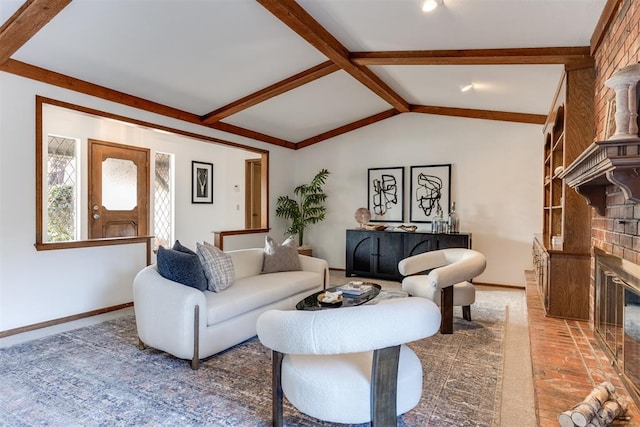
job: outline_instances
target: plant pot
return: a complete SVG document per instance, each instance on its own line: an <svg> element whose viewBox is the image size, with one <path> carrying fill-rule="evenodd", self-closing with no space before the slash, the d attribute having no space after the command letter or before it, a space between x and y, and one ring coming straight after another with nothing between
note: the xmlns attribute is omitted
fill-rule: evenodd
<svg viewBox="0 0 640 427"><path fill-rule="evenodd" d="M300 255L313 256L312 253L312 247L307 245L303 245L298 247L297 250Z"/></svg>

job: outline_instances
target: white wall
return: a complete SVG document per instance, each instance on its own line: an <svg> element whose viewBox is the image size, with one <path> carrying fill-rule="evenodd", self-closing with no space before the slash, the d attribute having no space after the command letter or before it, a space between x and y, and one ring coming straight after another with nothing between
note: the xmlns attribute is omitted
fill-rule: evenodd
<svg viewBox="0 0 640 427"><path fill-rule="evenodd" d="M0 332L131 301L131 284L134 276L145 264L144 244L48 251L35 251L35 96L39 95L145 121L269 150L270 162L270 235L282 239L285 221L275 217L275 199L311 177L323 166L331 171L327 187L329 195L327 220L308 229L306 235L316 255L327 259L331 268L345 268L345 229L356 225L352 215L358 207L367 205L367 168L452 163L452 199L456 201L461 217L462 231L473 232L473 247L487 254L489 267L479 281L515 285L523 285L523 270L530 267L530 248L533 233L541 230L541 128L537 126L412 114L404 114L336 138L296 151L261 143L152 114L8 74L0 74ZM177 216L186 216L189 222L176 228L176 236L190 246L197 240L212 239L211 231L223 229L229 222L225 215L190 205L190 160L206 161L210 154L204 146L184 151L177 183L184 190L177 195ZM236 242L254 245L263 239L241 237L228 243L231 249L243 247Z"/></svg>
<svg viewBox="0 0 640 427"><path fill-rule="evenodd" d="M0 332L132 301L132 283L134 275L146 264L145 245L140 244L46 251L35 251L35 96L39 95L136 119L269 150L272 170L270 180L272 195L287 191L293 176L292 168L277 166L292 164L295 151L256 142L138 110L4 73L0 74ZM235 203L237 195L229 190L236 180L214 182L225 186L216 192L214 205L191 205L191 160L214 162L214 178L227 176L231 171L225 163L219 161L212 144L196 144L195 148L186 150L180 141L172 139L145 144L161 146L176 153L176 185L178 189L176 204L176 217L185 219L176 225L176 237L192 248L196 241L213 240L212 231L224 229L231 224L234 216L217 209L224 203ZM113 140L106 134L105 139Z"/></svg>
<svg viewBox="0 0 640 427"><path fill-rule="evenodd" d="M345 268L345 230L356 226L353 214L358 207L367 207L367 168L405 166L405 223L409 224L409 166L452 163L452 177L451 200L455 201L461 220L461 232L471 232L473 248L485 253L488 263L486 271L476 281L488 283L524 286L524 270L531 267L531 247L533 234L541 230L541 171L542 141L541 126L417 114L404 114L298 151L296 159L296 183L306 182L321 168L326 167L331 173L326 188L329 197L327 221L308 227L305 240L314 247L314 255L327 259L331 267ZM428 230L430 224L414 224Z"/></svg>

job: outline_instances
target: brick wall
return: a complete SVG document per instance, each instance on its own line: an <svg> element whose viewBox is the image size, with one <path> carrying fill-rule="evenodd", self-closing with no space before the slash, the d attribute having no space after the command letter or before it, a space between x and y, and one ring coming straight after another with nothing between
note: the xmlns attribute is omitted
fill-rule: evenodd
<svg viewBox="0 0 640 427"><path fill-rule="evenodd" d="M594 105L595 111L595 134L597 140L603 140L605 136L605 129L608 101L614 97L614 90L605 86L605 81L610 78L615 71L626 66L640 61L640 0L623 0L614 16L610 26L595 54L596 72ZM622 190L612 185L607 187L606 216L598 216L593 209L591 238L593 246L640 265L640 240L638 223L640 219L640 205L625 201ZM592 276L590 305L593 305L594 280ZM591 321L593 321L593 307L591 307Z"/></svg>

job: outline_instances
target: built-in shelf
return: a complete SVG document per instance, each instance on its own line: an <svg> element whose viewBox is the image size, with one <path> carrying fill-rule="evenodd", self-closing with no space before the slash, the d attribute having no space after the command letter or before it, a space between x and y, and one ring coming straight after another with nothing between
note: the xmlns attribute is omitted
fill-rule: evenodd
<svg viewBox="0 0 640 427"><path fill-rule="evenodd" d="M606 205L606 187L612 184L618 186L626 199L640 204L640 138L633 139L624 139L597 141L592 144L567 167L560 175L570 187L574 189L587 200L588 205L594 207L599 215L604 216Z"/></svg>

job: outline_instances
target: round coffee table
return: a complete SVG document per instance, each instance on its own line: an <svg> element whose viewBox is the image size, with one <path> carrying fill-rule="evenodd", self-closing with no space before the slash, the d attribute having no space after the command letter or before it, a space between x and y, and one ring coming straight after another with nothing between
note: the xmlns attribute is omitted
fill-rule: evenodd
<svg viewBox="0 0 640 427"><path fill-rule="evenodd" d="M326 291L333 292L337 291L340 285L331 287L308 296L296 304L296 309L310 311L336 308L343 307L351 307L363 304L375 298L380 293L381 287L379 284L368 282L364 282L363 285L371 285L371 289L368 291L360 295L350 295L343 293L342 296L342 303L329 305L327 304L321 304L318 300L318 296Z"/></svg>

